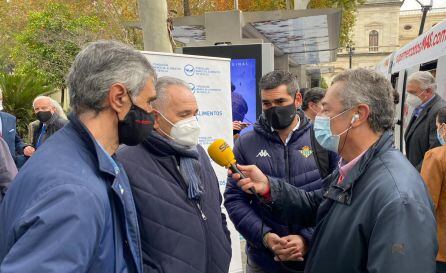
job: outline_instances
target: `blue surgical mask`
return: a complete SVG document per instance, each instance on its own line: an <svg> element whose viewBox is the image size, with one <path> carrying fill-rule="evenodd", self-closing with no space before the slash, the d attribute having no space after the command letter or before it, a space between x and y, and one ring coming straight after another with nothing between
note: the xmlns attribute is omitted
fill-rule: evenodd
<svg viewBox="0 0 446 273"><path fill-rule="evenodd" d="M330 125L331 120L343 114L352 109L348 109L331 118L324 116L315 116L314 127L315 137L319 144L324 148L328 150L333 152L338 153L339 146L340 136L347 132L352 126L350 126L343 132L337 135L333 135L331 128L331 123ZM355 121L356 117L355 115L352 120L352 124Z"/></svg>
<svg viewBox="0 0 446 273"><path fill-rule="evenodd" d="M446 143L442 136L441 135L437 129L437 138L440 143L442 146Z"/></svg>

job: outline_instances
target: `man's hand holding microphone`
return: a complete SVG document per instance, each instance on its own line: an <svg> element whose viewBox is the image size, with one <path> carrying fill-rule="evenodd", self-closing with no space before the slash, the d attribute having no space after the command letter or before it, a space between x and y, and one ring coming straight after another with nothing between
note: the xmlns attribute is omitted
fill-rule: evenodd
<svg viewBox="0 0 446 273"><path fill-rule="evenodd" d="M278 261L302 261L307 249L305 241L301 235L289 235L284 237L280 237L274 233L270 232L264 235L263 241L266 247L267 247L276 255L275 260ZM252 195L251 189L263 197L270 192L270 185L268 179L258 167L254 165L245 166L237 165L237 169L247 178L242 178L239 173L234 173L229 168L228 173L236 181L238 186L245 192Z"/></svg>
<svg viewBox="0 0 446 273"><path fill-rule="evenodd" d="M256 193L262 196L266 194L269 190L269 183L268 179L258 167L254 165L243 166L241 165L236 165L236 167L245 177L244 179L238 172L234 172L230 169L228 170L228 174L231 175L234 180L237 181L237 186L247 193L251 194L253 193L249 190L253 188Z"/></svg>
<svg viewBox="0 0 446 273"><path fill-rule="evenodd" d="M218 164L228 169L228 173L241 189L248 194L255 194L259 198L270 199L270 184L266 175L255 165L250 165L244 166L236 164L235 157L229 145L223 139L218 139L208 147L208 152L211 158ZM275 255L275 261L302 261L307 249L305 241L301 235L290 235L283 237L281 237L274 233L270 232L265 234L263 239L264 245L272 251Z"/></svg>

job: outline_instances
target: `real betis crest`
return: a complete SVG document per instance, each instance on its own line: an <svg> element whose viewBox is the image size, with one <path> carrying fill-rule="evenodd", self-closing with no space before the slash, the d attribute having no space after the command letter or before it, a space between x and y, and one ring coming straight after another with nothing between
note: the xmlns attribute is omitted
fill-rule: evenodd
<svg viewBox="0 0 446 273"><path fill-rule="evenodd" d="M306 158L307 158L312 155L313 152L309 146L305 146L300 150L299 151L302 155L303 156Z"/></svg>

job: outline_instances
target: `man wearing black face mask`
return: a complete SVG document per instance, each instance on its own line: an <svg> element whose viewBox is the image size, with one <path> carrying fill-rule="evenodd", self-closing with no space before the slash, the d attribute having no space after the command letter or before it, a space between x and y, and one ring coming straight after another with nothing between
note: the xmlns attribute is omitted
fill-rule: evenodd
<svg viewBox="0 0 446 273"><path fill-rule="evenodd" d="M120 143L134 145L141 141L151 133L154 117L151 103L156 97L154 86L157 74L143 54L121 43L110 41L99 41L88 45L78 54L67 77L67 86L70 91L70 101L72 112L69 118L70 122L47 140L27 162L11 185L0 207L0 272L17 272L26 273L37 272L104 273L117 272L142 273L141 244L134 201L127 176L122 166L116 159L115 153Z"/></svg>
<svg viewBox="0 0 446 273"><path fill-rule="evenodd" d="M335 168L337 161L337 155L327 151L318 145L314 138L311 124L300 108L302 101L296 77L290 73L282 71L274 71L263 76L260 82L260 91L263 112L254 127L254 131L247 133L239 138L234 147L234 153L239 164L255 164L264 172L274 177L284 178L291 185L307 190L319 189L322 185L321 177L325 177ZM285 273L290 268L294 270L303 270L305 265L301 256L306 254L312 234L312 229L304 229L296 225L289 225L279 219L261 206L259 202L250 195L244 193L233 180L229 178L225 194L225 206L238 231L247 239L247 272L258 273L264 272L275 273ZM278 260L290 262L280 264Z"/></svg>
<svg viewBox="0 0 446 273"><path fill-rule="evenodd" d="M33 130L31 130L33 134L31 140L32 146L36 149L40 147L47 139L66 124L67 120L63 118L57 113L56 108L53 101L50 97L44 96L39 96L34 99L33 103L33 107L36 117L39 122L35 123Z"/></svg>

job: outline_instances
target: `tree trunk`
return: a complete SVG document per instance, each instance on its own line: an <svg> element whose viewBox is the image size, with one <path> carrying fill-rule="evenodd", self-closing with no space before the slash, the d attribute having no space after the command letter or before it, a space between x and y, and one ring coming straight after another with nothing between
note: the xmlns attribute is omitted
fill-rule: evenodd
<svg viewBox="0 0 446 273"><path fill-rule="evenodd" d="M143 31L144 45L144 50L150 51L165 52L172 52L172 46L170 42L170 37L168 32L167 21L168 17L167 4L166 0L138 0L139 14L141 25Z"/></svg>
<svg viewBox="0 0 446 273"><path fill-rule="evenodd" d="M184 16L190 16L191 14L190 5L189 0L183 0L183 4Z"/></svg>

